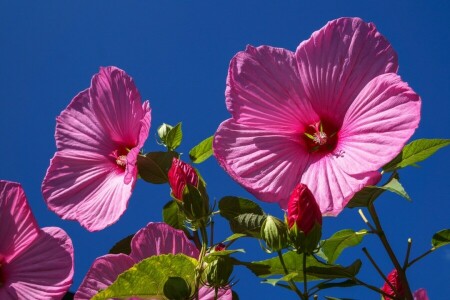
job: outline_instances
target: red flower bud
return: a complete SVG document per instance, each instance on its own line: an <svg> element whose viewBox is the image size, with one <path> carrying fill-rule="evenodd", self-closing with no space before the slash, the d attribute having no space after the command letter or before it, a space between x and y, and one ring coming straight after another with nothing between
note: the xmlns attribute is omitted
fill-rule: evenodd
<svg viewBox="0 0 450 300"><path fill-rule="evenodd" d="M221 243L220 243L216 245L214 249L216 251L222 251L226 249L226 248L225 244Z"/></svg>
<svg viewBox="0 0 450 300"><path fill-rule="evenodd" d="M392 298L390 297L386 298L386 297L383 299L392 299L395 297L404 297L404 292L402 284L396 269L395 269L389 273L387 277L387 278L389 282L385 282L382 288L382 291L392 296Z"/></svg>
<svg viewBox="0 0 450 300"><path fill-rule="evenodd" d="M174 157L173 159L171 167L168 172L168 178L169 184L172 190L172 194L177 200L182 200L183 192L187 184L189 184L197 187L198 185L199 179L197 174L193 167L186 163Z"/></svg>
<svg viewBox="0 0 450 300"><path fill-rule="evenodd" d="M288 208L287 217L289 229L293 227L296 223L298 231L303 231L307 235L311 231L316 223L322 225L322 215L319 207L313 195L306 185L299 183L294 189L290 196L288 204Z"/></svg>

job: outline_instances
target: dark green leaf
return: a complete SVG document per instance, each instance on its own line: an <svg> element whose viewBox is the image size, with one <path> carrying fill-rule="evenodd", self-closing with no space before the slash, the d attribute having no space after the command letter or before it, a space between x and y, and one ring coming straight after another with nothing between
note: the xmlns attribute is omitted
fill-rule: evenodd
<svg viewBox="0 0 450 300"><path fill-rule="evenodd" d="M323 241L321 247L323 252L328 259L328 263L334 263L340 255L346 248L355 246L361 243L362 239L369 232L366 230L361 230L356 232L351 229L345 229L337 232L329 238Z"/></svg>
<svg viewBox="0 0 450 300"><path fill-rule="evenodd" d="M438 150L450 144L450 139L420 139L412 142L405 146L399 155L390 162L383 167L384 172L388 172L393 171L397 169L403 168L407 166L414 165L418 162L422 161L434 154Z"/></svg>
<svg viewBox="0 0 450 300"><path fill-rule="evenodd" d="M167 148L172 151L176 149L181 143L182 139L182 133L181 122L175 126L167 133L166 140L165 140Z"/></svg>
<svg viewBox="0 0 450 300"><path fill-rule="evenodd" d="M450 243L450 229L444 229L434 234L432 238L432 245L434 248L438 248L446 245Z"/></svg>
<svg viewBox="0 0 450 300"><path fill-rule="evenodd" d="M255 203L247 199L230 196L222 198L219 202L219 206L220 214L229 221L231 230L235 233L239 233L254 237L260 237L260 233L261 227L266 217L262 209Z"/></svg>
<svg viewBox="0 0 450 300"><path fill-rule="evenodd" d="M134 234L132 234L124 238L115 244L109 251L110 254L116 254L123 253L129 255L131 252L131 241L134 236Z"/></svg>
<svg viewBox="0 0 450 300"><path fill-rule="evenodd" d="M213 141L213 136L211 136L201 142L193 148L190 150L189 155L190 159L195 163L200 163L204 161L210 157L213 153L212 145Z"/></svg>
<svg viewBox="0 0 450 300"><path fill-rule="evenodd" d="M349 279L341 282L325 282L319 283L316 287L321 290L330 288L334 288L339 287L341 288L358 286L359 284L353 280Z"/></svg>
<svg viewBox="0 0 450 300"><path fill-rule="evenodd" d="M361 264L361 260L356 260L352 265L345 267L338 265L327 264L317 261L313 256L306 256L306 266L307 280L309 281L325 279L350 278L354 278L359 271ZM244 265L256 275L260 277L267 277L277 275L285 276L285 271L278 257L275 257L270 259L256 262L248 263L239 262ZM300 255L293 251L291 251L283 254L283 258L289 274L294 273L298 274L291 280L298 281L303 281L303 255Z"/></svg>
<svg viewBox="0 0 450 300"><path fill-rule="evenodd" d="M219 202L219 206L220 214L227 219L230 219L238 216L239 215L247 213L251 213L259 215L264 215L264 213L260 206L254 202L250 200L238 197L231 196L227 196L222 198Z"/></svg>
<svg viewBox="0 0 450 300"><path fill-rule="evenodd" d="M142 261L120 275L115 282L106 289L101 291L91 299L96 300L115 298L125 298L134 297L158 299L164 299L163 294L164 285L170 277L179 277L183 279L192 287L194 286L195 274L195 268L198 263L195 259L182 254L172 255L174 254L164 254L166 255L152 256Z"/></svg>
<svg viewBox="0 0 450 300"><path fill-rule="evenodd" d="M247 237L247 235L246 234L236 233L234 234L233 234L224 240L223 239L223 243L228 242L230 242L238 239L243 237Z"/></svg>
<svg viewBox="0 0 450 300"><path fill-rule="evenodd" d="M183 231L185 227L184 224L186 218L184 214L180 209L178 204L177 204L175 200L170 200L163 208L163 221L174 228L179 229L183 229Z"/></svg>
<svg viewBox="0 0 450 300"><path fill-rule="evenodd" d="M151 183L158 184L166 183L168 180L167 174L171 166L174 157L178 157L178 153L170 151L172 152L150 152L144 155L138 155L137 164L139 172L140 177L144 180Z"/></svg>

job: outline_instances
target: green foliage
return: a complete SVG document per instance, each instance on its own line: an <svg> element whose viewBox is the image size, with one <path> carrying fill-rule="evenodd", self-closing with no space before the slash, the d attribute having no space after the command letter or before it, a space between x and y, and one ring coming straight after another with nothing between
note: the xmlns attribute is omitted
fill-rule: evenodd
<svg viewBox="0 0 450 300"><path fill-rule="evenodd" d="M420 139L412 142L405 146L399 155L398 155L390 162L383 167L384 172L388 172L408 166L413 166L417 163L426 159L432 155L438 150L450 144L450 139Z"/></svg>
<svg viewBox="0 0 450 300"><path fill-rule="evenodd" d="M306 258L306 266L307 280L309 281L325 279L354 278L358 273L362 263L358 258L352 265L345 267L340 265L328 264L319 261L311 255L307 255ZM281 275L286 276L284 269L278 257L275 257L270 259L251 263L241 263L253 272L257 276L265 278L265 277ZM297 275L289 279L300 282L304 281L303 274L303 255L300 255L293 251L283 253L283 258L289 274L296 273Z"/></svg>
<svg viewBox="0 0 450 300"><path fill-rule="evenodd" d="M210 157L213 153L212 145L213 143L213 136L210 136L191 149L189 153L189 156L193 163L200 163L204 161Z"/></svg>
<svg viewBox="0 0 450 300"><path fill-rule="evenodd" d="M186 219L184 213L180 210L179 206L176 201L172 200L165 204L163 208L163 212L162 213L163 217L163 221L174 228L179 229L183 229L184 231L184 223Z"/></svg>
<svg viewBox="0 0 450 300"><path fill-rule="evenodd" d="M169 151L173 151L174 150L181 144L182 138L182 133L181 122L168 131L164 141L163 141Z"/></svg>
<svg viewBox="0 0 450 300"><path fill-rule="evenodd" d="M323 254L326 256L328 263L334 263L340 255L346 248L355 246L361 243L363 237L369 232L366 230L361 230L357 232L351 229L344 229L333 234L329 239L323 240L321 246Z"/></svg>
<svg viewBox="0 0 450 300"><path fill-rule="evenodd" d="M226 196L219 201L219 205L220 215L228 220L230 225L231 230L235 233L245 234L252 237L260 238L261 227L266 217L262 209L255 203L247 199L230 196Z"/></svg>
<svg viewBox="0 0 450 300"><path fill-rule="evenodd" d="M156 184L162 184L168 182L168 178L167 174L172 164L173 157L178 157L178 153L171 151L168 152L150 152L144 155L138 155L137 160L137 164L139 172L139 176L144 180L151 183Z"/></svg>
<svg viewBox="0 0 450 300"><path fill-rule="evenodd" d="M410 197L404 189L397 177L393 176L385 185L381 186L367 186L360 191L356 193L347 205L348 208L363 207L368 207L374 201L385 191L390 191L397 194L410 201L411 201Z"/></svg>
<svg viewBox="0 0 450 300"><path fill-rule="evenodd" d="M142 261L120 275L115 282L106 289L100 292L91 299L96 300L115 298L122 298L137 297L148 298L150 297L163 299L163 292L164 286L169 277L178 277L184 280L188 283L190 287L194 287L195 273L195 268L198 263L195 259L182 254L172 255L174 254L164 254L166 255L153 256Z"/></svg>
<svg viewBox="0 0 450 300"><path fill-rule="evenodd" d="M117 254L121 253L129 255L131 252L131 241L134 236L134 234L132 234L124 238L115 244L109 251L110 254Z"/></svg>
<svg viewBox="0 0 450 300"><path fill-rule="evenodd" d="M444 229L434 234L432 238L432 245L434 248L438 248L444 246L448 244L450 244L450 229Z"/></svg>

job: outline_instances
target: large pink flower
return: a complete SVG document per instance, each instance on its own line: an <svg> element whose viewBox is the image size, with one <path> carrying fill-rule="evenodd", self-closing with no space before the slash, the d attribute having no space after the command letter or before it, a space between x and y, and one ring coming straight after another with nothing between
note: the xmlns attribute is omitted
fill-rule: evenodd
<svg viewBox="0 0 450 300"><path fill-rule="evenodd" d="M227 108L233 116L220 125L215 135L213 146L215 155L221 165L235 180L261 200L269 202L278 202L285 209L290 193L299 182L306 184L313 193L324 215L337 215L356 192L366 185L375 183L379 178L379 168L396 156L417 127L420 119L420 97L396 74L398 67L396 54L389 43L376 29L374 25L357 18L342 18L330 22L299 45L295 53L285 49L266 46L254 47L248 46L246 50L237 54L230 62L225 95Z"/></svg>
<svg viewBox="0 0 450 300"><path fill-rule="evenodd" d="M79 93L57 119L55 136L57 149L43 182L42 191L48 207L64 219L76 220L90 231L100 230L117 221L125 210L137 179L137 169L136 164L137 156L148 135L150 126L150 108L148 100L142 104L140 95L132 79L123 71L115 67L105 67L92 78L91 87Z"/></svg>
<svg viewBox="0 0 450 300"><path fill-rule="evenodd" d="M189 241L181 230L177 230L164 223L150 223L136 233L131 242L131 251L130 255L122 254L108 254L96 259L87 274L75 295L75 300L90 299L101 290L106 288L114 282L120 274L132 267L135 264L146 258L156 255L165 254L173 254L182 253L191 257L198 258L199 252L197 248ZM201 287L199 291L199 298L203 300L210 300L214 299L214 288ZM232 293L230 289L219 290L219 300L232 300Z"/></svg>
<svg viewBox="0 0 450 300"><path fill-rule="evenodd" d="M39 228L28 205L24 192L20 184L6 181L0 181L0 299L61 299L72 283L73 271L73 248L71 240L62 229L54 227Z"/></svg>

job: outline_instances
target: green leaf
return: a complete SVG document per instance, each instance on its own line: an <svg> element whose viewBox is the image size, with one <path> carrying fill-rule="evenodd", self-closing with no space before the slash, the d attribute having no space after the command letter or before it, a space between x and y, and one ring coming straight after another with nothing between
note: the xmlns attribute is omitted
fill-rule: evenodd
<svg viewBox="0 0 450 300"><path fill-rule="evenodd" d="M173 151L174 150L181 144L182 138L182 127L181 129L182 123L180 122L170 130L167 134L165 142L166 142L166 146L169 150Z"/></svg>
<svg viewBox="0 0 450 300"><path fill-rule="evenodd" d="M213 147L212 149L213 140L213 136L210 136L191 149L189 153L189 156L193 163L200 163L204 161L210 157L213 153Z"/></svg>
<svg viewBox="0 0 450 300"><path fill-rule="evenodd" d="M263 283L267 283L272 285L275 286L281 281L286 281L286 282L291 280L297 276L299 274L295 273L291 273L289 274L284 276L280 278L274 279L267 279L263 281Z"/></svg>
<svg viewBox="0 0 450 300"><path fill-rule="evenodd" d="M235 233L245 234L249 236L259 238L261 227L266 217L262 209L255 203L247 199L230 196L222 198L219 202L219 206L220 214L229 221L231 230Z"/></svg>
<svg viewBox="0 0 450 300"><path fill-rule="evenodd" d="M134 236L134 234L132 234L124 238L115 244L109 251L110 254L116 254L123 253L129 255L131 252L131 241Z"/></svg>
<svg viewBox="0 0 450 300"><path fill-rule="evenodd" d="M137 160L137 164L139 172L140 177L144 180L151 183L156 184L160 184L168 182L168 178L167 174L172 164L173 157L178 157L178 153L171 151L169 152L150 152L144 155L138 155Z"/></svg>
<svg viewBox="0 0 450 300"><path fill-rule="evenodd" d="M338 282L325 282L319 283L316 287L320 290L324 290L324 289L340 287L341 288L358 286L359 284L353 280L349 279L344 281Z"/></svg>
<svg viewBox="0 0 450 300"><path fill-rule="evenodd" d="M174 228L184 230L185 228L184 223L186 219L185 215L184 214L180 209L178 204L177 204L175 200L171 200L163 207L163 211L162 213L163 217L163 221Z"/></svg>
<svg viewBox="0 0 450 300"><path fill-rule="evenodd" d="M142 261L120 275L115 282L106 289L101 291L91 299L96 300L115 298L127 298L131 297L150 298L150 297L164 299L163 294L164 283L171 277L179 277L183 279L192 287L194 286L195 274L195 268L198 263L195 259L182 254L172 255L174 254L164 254L166 255L153 256Z"/></svg>
<svg viewBox="0 0 450 300"><path fill-rule="evenodd" d="M450 139L420 139L412 142L405 146L399 155L390 162L383 167L384 172L388 172L393 171L397 169L403 168L407 166L414 165L418 162L422 161L426 159L432 155L438 150L450 144Z"/></svg>
<svg viewBox="0 0 450 300"><path fill-rule="evenodd" d="M228 242L230 242L238 239L243 237L247 237L247 235L245 234L240 233L236 233L234 234L233 234L224 240L223 239L223 243Z"/></svg>
<svg viewBox="0 0 450 300"><path fill-rule="evenodd" d="M401 196L409 201L411 201L409 196L397 178L393 177L390 181L381 187L377 186L367 186L360 191L356 193L347 205L348 208L363 207L368 207L374 201L385 191L390 191L397 194Z"/></svg>
<svg viewBox="0 0 450 300"><path fill-rule="evenodd" d="M321 247L323 252L328 259L328 263L334 263L340 255L346 248L355 246L361 243L363 237L369 232L366 230L361 230L356 232L351 229L346 229L339 231L334 234L329 238L323 241Z"/></svg>
<svg viewBox="0 0 450 300"><path fill-rule="evenodd" d="M337 265L323 263L315 259L313 256L306 256L306 266L307 280L309 281L325 279L350 278L354 278L359 271L362 263L358 258L352 265L345 267ZM251 263L245 263L241 262L241 264L245 266L257 276L265 278L270 276L279 275L285 276L286 275L283 267L278 257L275 257L270 259ZM283 259L290 275L292 273L297 273L297 276L290 278L295 281L303 281L303 255L300 255L293 251L283 253Z"/></svg>
<svg viewBox="0 0 450 300"><path fill-rule="evenodd" d="M444 229L434 234L432 238L432 245L434 248L438 248L444 246L448 244L450 244L450 229Z"/></svg>

